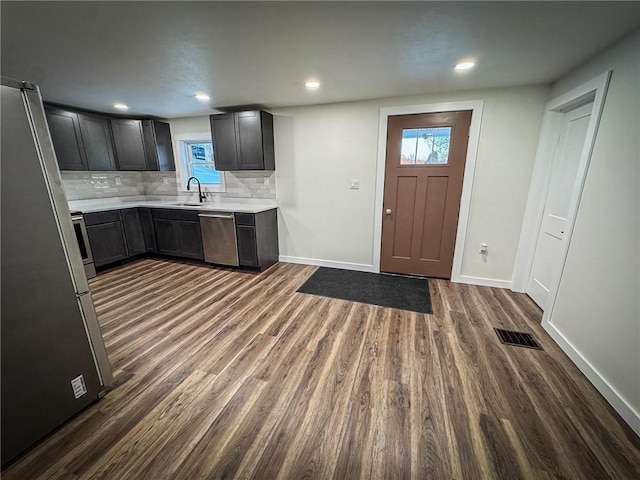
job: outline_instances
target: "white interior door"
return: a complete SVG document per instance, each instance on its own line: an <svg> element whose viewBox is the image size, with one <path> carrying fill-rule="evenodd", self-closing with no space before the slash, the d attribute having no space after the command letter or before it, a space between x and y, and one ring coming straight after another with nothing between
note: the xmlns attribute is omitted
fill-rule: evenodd
<svg viewBox="0 0 640 480"><path fill-rule="evenodd" d="M584 149L587 130L592 110L593 102L565 113L561 127L558 145L555 152L553 163L541 226L538 234L531 273L527 287L527 293L544 311L548 304L551 285L561 268L564 237L572 199L578 186L577 176L580 159Z"/></svg>

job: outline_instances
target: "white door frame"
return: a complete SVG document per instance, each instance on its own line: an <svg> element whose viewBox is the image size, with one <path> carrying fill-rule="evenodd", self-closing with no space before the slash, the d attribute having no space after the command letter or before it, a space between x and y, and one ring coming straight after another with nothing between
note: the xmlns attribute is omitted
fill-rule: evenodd
<svg viewBox="0 0 640 480"><path fill-rule="evenodd" d="M562 248L561 266L550 286L548 306L543 315L542 326L547 328L552 321L554 307L568 252L597 131L611 74L610 70L599 76L548 102L546 106L532 177L514 269L514 291L524 292L532 270L536 244L541 226L552 167L552 162L559 135L564 113L582 104L593 101L591 116L588 126L583 150L579 162L574 190L570 201L569 214L565 230L564 244Z"/></svg>
<svg viewBox="0 0 640 480"><path fill-rule="evenodd" d="M377 154L373 248L373 266L375 273L380 272L381 245L382 233L382 214L383 210L388 116L468 110L472 110L472 115L464 174L455 246L451 280L455 282L465 282L461 277L461 269L463 257L475 171L480 133L480 129L484 104L484 100L471 100L442 103L385 107L380 108L379 121L378 149Z"/></svg>

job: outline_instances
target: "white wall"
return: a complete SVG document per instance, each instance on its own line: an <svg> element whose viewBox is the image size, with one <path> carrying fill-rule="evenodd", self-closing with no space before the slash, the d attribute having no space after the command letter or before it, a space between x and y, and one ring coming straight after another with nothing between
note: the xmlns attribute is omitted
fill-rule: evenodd
<svg viewBox="0 0 640 480"><path fill-rule="evenodd" d="M210 132L210 124L208 116L197 116L193 117L187 117L170 119L169 122L172 136L183 134L196 133Z"/></svg>
<svg viewBox="0 0 640 480"><path fill-rule="evenodd" d="M553 98L610 69L613 71L570 246L550 324L563 335L578 353L635 413L635 429L640 433L640 295L640 31L552 85Z"/></svg>
<svg viewBox="0 0 640 480"><path fill-rule="evenodd" d="M462 275L510 281L512 274L519 235L544 108L549 92L548 86L528 86L516 88L447 93L337 104L279 109L274 110L275 128L277 191L280 206L279 235L281 256L372 266L373 260L374 197L379 109L383 107L481 99L485 101L467 237L462 267ZM476 252L481 241L488 244L490 253L485 262ZM360 191L349 190L349 179L360 179Z"/></svg>

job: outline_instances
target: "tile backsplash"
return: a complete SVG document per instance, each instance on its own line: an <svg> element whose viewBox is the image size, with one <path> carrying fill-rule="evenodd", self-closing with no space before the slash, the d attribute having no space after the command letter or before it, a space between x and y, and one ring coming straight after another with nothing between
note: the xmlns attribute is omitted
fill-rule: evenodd
<svg viewBox="0 0 640 480"><path fill-rule="evenodd" d="M63 186L68 200L96 199L103 198L127 196L135 196L144 195L144 186L142 180L141 172L107 172L95 171L91 172L81 171L62 171L61 174Z"/></svg>
<svg viewBox="0 0 640 480"><path fill-rule="evenodd" d="M240 198L253 198L276 199L275 171L251 171L241 172L237 172L225 172L225 178L226 196ZM214 194L215 196L224 194Z"/></svg>
<svg viewBox="0 0 640 480"><path fill-rule="evenodd" d="M178 187L178 181L179 183L177 172L141 172L141 176L145 194L148 195L178 195L179 192Z"/></svg>
<svg viewBox="0 0 640 480"><path fill-rule="evenodd" d="M138 172L112 171L104 172L98 171L86 172L62 171L61 175L64 189L68 200L77 200L146 195L179 195L185 193L178 185L179 180L176 172ZM227 197L240 198L276 199L275 171L247 171L245 172L224 172L226 192L208 193L208 198L223 198Z"/></svg>

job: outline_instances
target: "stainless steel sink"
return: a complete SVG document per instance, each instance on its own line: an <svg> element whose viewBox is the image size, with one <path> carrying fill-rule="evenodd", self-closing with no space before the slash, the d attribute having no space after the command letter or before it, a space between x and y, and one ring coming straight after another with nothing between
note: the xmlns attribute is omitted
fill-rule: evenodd
<svg viewBox="0 0 640 480"><path fill-rule="evenodd" d="M181 206L185 206L202 207L203 205L204 204L196 203L171 203L168 205Z"/></svg>

